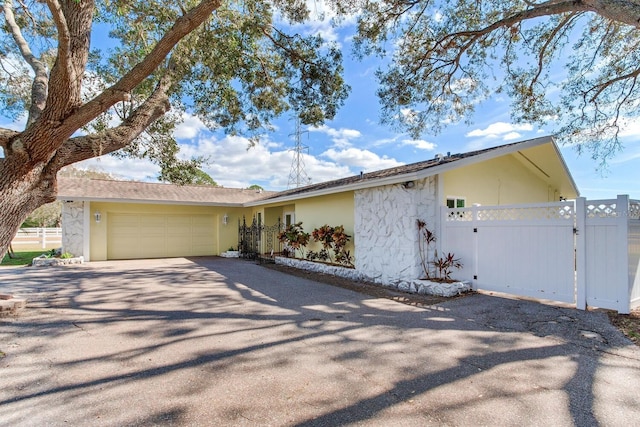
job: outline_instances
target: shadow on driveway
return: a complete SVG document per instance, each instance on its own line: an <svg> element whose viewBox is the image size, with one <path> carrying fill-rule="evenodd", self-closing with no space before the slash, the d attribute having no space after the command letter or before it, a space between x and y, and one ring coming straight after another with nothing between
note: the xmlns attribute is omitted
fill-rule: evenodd
<svg viewBox="0 0 640 427"><path fill-rule="evenodd" d="M527 302L477 295L427 306L406 305L274 271L244 261L219 258L197 258L91 263L75 267L44 269L0 269L0 293L16 293L30 298L29 308L19 317L1 319L0 338L2 385L0 389L0 424L7 425L460 425L480 424L633 425L640 415L640 398L636 391L640 378L640 352L611 327L604 313L584 312Z"/></svg>

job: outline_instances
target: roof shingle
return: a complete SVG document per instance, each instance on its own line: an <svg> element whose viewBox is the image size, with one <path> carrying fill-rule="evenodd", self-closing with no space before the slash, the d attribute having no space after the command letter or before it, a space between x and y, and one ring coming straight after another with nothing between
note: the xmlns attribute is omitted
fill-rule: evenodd
<svg viewBox="0 0 640 427"><path fill-rule="evenodd" d="M194 185L181 185L128 181L103 180L98 179L64 178L60 177L58 181L58 199L67 200L120 201L148 203L169 203L211 205L236 205L240 206L244 203L256 200L272 194L273 192Z"/></svg>
<svg viewBox="0 0 640 427"><path fill-rule="evenodd" d="M266 195L261 199L272 199L317 191L345 186L351 184L413 173L425 170L440 165L455 162L459 160L480 155L498 149L502 149L514 146L520 145L524 142L516 142L495 147L463 153L455 154L450 154L441 157L437 156L432 159L395 167L329 181L319 183ZM544 137L539 140L549 140L549 137Z"/></svg>
<svg viewBox="0 0 640 427"><path fill-rule="evenodd" d="M551 136L537 138L469 152L436 157L432 159L372 172L357 175L278 192L204 186L163 184L155 183L67 178L59 178L58 199L69 200L118 201L126 202L214 205L228 205L241 206L246 203L268 203L277 199L294 197L305 194L302 197L335 189L352 185L373 185L380 180L412 174L438 166L454 163L464 159L479 157L490 152L503 153L529 146L534 146L554 141Z"/></svg>

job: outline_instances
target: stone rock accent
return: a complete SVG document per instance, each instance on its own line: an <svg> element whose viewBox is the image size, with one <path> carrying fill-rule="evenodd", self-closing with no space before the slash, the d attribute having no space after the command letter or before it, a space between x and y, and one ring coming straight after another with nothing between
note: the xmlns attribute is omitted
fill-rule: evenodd
<svg viewBox="0 0 640 427"><path fill-rule="evenodd" d="M220 256L226 258L239 258L239 251L228 251L221 253Z"/></svg>
<svg viewBox="0 0 640 427"><path fill-rule="evenodd" d="M281 257L275 256L275 263L278 264L300 269L337 276L356 281L369 280L366 276L359 272L355 269L326 264L317 262L313 262L294 258Z"/></svg>
<svg viewBox="0 0 640 427"><path fill-rule="evenodd" d="M415 287L416 293L426 295L431 295L447 297L451 297L463 294L472 290L472 284L468 281L461 281L449 283L439 282L435 282L427 280L414 280L409 284Z"/></svg>
<svg viewBox="0 0 640 427"><path fill-rule="evenodd" d="M293 258L279 257L275 257L275 263L295 268L342 277L351 280L372 282L387 287L410 293L415 293L423 295L432 295L448 297L456 296L471 291L472 287L471 283L467 281L448 283L435 282L427 280L405 280L399 279L387 281L382 281L370 277L355 269L330 265Z"/></svg>
<svg viewBox="0 0 640 427"><path fill-rule="evenodd" d="M68 258L48 258L41 256L33 259L32 264L35 267L59 266L63 265L80 264L84 263L84 256Z"/></svg>
<svg viewBox="0 0 640 427"><path fill-rule="evenodd" d="M438 228L437 219L437 177L429 177L421 180L413 181L412 187L396 184L355 191L355 218L354 233L356 268L377 282L388 283L398 279L409 281L413 278L420 276L421 272L416 219L425 220L429 229L435 232Z"/></svg>
<svg viewBox="0 0 640 427"><path fill-rule="evenodd" d="M76 256L84 255L83 251L84 229L84 202L72 202L62 202L62 242L63 252L67 252Z"/></svg>

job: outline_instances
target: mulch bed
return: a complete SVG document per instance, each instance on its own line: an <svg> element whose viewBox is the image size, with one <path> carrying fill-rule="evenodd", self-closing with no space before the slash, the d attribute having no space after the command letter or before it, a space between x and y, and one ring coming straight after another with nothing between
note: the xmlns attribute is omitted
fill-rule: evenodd
<svg viewBox="0 0 640 427"><path fill-rule="evenodd" d="M608 314L611 323L617 328L628 338L637 345L640 346L640 309L636 309L629 314L619 314L613 311L609 311Z"/></svg>

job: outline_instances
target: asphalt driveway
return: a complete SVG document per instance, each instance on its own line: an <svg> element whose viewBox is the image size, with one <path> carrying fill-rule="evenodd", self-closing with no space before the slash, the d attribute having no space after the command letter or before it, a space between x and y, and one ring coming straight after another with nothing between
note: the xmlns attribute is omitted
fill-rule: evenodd
<svg viewBox="0 0 640 427"><path fill-rule="evenodd" d="M195 426L248 425L301 426L371 425L382 426L468 425L550 425L558 426L635 425L640 418L640 353L609 324L606 315L482 295L475 295L427 307L406 305L291 276L244 261L218 258L200 258L93 263L72 267L41 269L0 269L0 292L28 296L30 304L20 317L0 319L0 395L0 426L78 425L105 426L156 425Z"/></svg>

